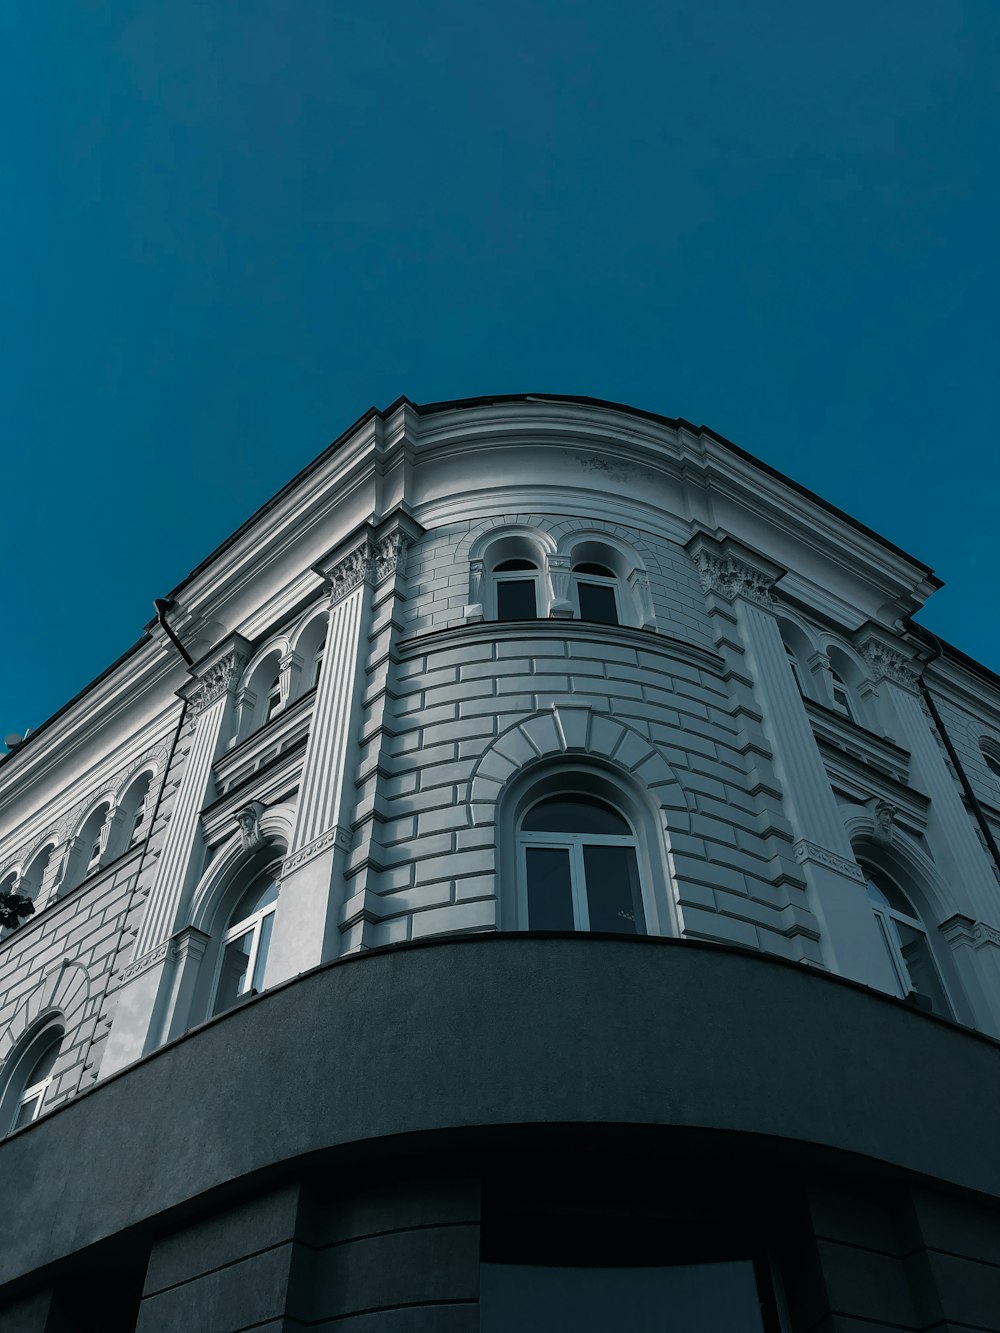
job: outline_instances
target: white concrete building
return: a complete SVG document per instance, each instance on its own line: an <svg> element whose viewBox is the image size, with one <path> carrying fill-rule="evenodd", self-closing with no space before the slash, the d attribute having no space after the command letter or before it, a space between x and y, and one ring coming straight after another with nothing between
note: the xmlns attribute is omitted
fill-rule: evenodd
<svg viewBox="0 0 1000 1333"><path fill-rule="evenodd" d="M939 584L928 567L704 427L590 399L519 396L370 411L174 589L135 647L0 763L0 887L31 897L35 914L0 942L0 1161L17 1227L0 1272L3 1328L53 1330L531 1328L523 1271L548 1272L573 1328L602 1298L565 1278L583 1264L622 1271L606 1297L620 1313L642 1283L684 1308L737 1329L999 1328L1000 1290L1000 1155L980 1114L1000 1070L1000 681L910 621ZM642 1139L653 1164L682 1145L691 1165L679 1213L601 1178L597 1250L588 1250L572 1186L580 1153L607 1165ZM556 1172L566 1252L550 1262L537 1220L553 1205L511 1204L484 1157L504 1171ZM622 1216L663 1239L655 1255L615 1251ZM711 1219L695 1182L711 1169L726 1180ZM962 1268L959 1298L934 1264L945 1249ZM554 1050L573 1054L557 1087L541 1074ZM606 1103L603 1076L610 1050L623 1063ZM542 1128L572 1123L583 1138L550 1142ZM669 1091L681 1069L695 1109ZM976 1109L954 1103L965 1085L978 1088ZM761 1172L788 1204L774 1213ZM290 1258L265 1274L257 1253ZM735 1043L721 1064L719 1025ZM608 1005L582 1022L597 993Z"/></svg>

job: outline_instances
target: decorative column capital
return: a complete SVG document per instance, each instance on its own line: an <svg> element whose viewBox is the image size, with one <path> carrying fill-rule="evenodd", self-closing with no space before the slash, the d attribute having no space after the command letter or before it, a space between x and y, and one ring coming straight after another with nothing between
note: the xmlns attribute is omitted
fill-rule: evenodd
<svg viewBox="0 0 1000 1333"><path fill-rule="evenodd" d="M772 592L775 579L767 573L758 569L731 555L719 555L703 549L697 553L696 559L701 585L704 592L713 593L731 601L741 597L769 609L774 607Z"/></svg>
<svg viewBox="0 0 1000 1333"><path fill-rule="evenodd" d="M247 665L250 656L234 646L209 664L198 676L188 695L189 702L196 714L201 713L217 700L234 689Z"/></svg>
<svg viewBox="0 0 1000 1333"><path fill-rule="evenodd" d="M860 645L860 653L865 662L874 681L885 679L914 691L918 688L918 676L908 659L896 649L876 638L869 638Z"/></svg>
<svg viewBox="0 0 1000 1333"><path fill-rule="evenodd" d="M407 551L423 530L404 513L398 512L377 527L366 523L328 557L343 552L332 564L324 560L313 566L314 571L322 576L330 593L330 604L335 605L364 582L375 587L395 574L404 572Z"/></svg>

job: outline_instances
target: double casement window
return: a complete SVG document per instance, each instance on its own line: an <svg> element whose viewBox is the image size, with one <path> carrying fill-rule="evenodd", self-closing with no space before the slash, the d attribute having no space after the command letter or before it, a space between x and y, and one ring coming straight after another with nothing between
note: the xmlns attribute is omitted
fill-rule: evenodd
<svg viewBox="0 0 1000 1333"><path fill-rule="evenodd" d="M952 1011L934 960L926 929L909 901L897 886L881 872L867 865L864 869L869 902L875 916L881 938L893 970L899 994L904 997L914 994L924 999L935 1013L951 1016Z"/></svg>
<svg viewBox="0 0 1000 1333"><path fill-rule="evenodd" d="M229 925L223 938L211 1012L213 1016L230 1008L247 995L259 993L263 988L263 981L278 895L278 885L276 873L272 870L259 877L243 895L229 918Z"/></svg>
<svg viewBox="0 0 1000 1333"><path fill-rule="evenodd" d="M854 722L857 720L849 689L845 680L836 670L831 668L830 674L831 678L833 707Z"/></svg>
<svg viewBox="0 0 1000 1333"><path fill-rule="evenodd" d="M497 565L493 571L493 576L496 605L496 620L501 621L533 620L538 617L539 600L539 568L529 560L517 558L506 560Z"/></svg>
<svg viewBox="0 0 1000 1333"><path fill-rule="evenodd" d="M33 1122L37 1119L41 1111L45 1096L52 1082L51 1073L59 1052L59 1040L55 1039L48 1047L37 1061L27 1077L27 1085L19 1097L13 1121L9 1130L13 1131Z"/></svg>
<svg viewBox="0 0 1000 1333"><path fill-rule="evenodd" d="M606 802L585 794L552 795L529 808L520 822L518 842L519 862L520 918L530 930L600 931L630 934L647 933L635 833L625 817Z"/></svg>
<svg viewBox="0 0 1000 1333"><path fill-rule="evenodd" d="M578 616L581 620L616 625L621 623L620 593L619 582L612 570L603 565L591 562L574 564L572 584L576 599Z"/></svg>

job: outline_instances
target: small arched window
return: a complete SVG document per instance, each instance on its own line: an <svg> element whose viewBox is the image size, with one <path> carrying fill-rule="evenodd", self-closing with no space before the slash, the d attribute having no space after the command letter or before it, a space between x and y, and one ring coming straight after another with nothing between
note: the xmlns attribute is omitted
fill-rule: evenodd
<svg viewBox="0 0 1000 1333"><path fill-rule="evenodd" d="M326 650L327 637L325 633L314 653L312 665L311 674L307 688L314 688L318 687L319 682Z"/></svg>
<svg viewBox="0 0 1000 1333"><path fill-rule="evenodd" d="M213 1016L230 1008L247 995L259 993L263 988L263 980L278 894L277 867L271 867L256 879L241 897L232 913L222 942L211 1012Z"/></svg>
<svg viewBox="0 0 1000 1333"><path fill-rule="evenodd" d="M834 708L853 721L857 721L849 688L846 682L836 669L831 668L830 674L832 685L832 698Z"/></svg>
<svg viewBox="0 0 1000 1333"><path fill-rule="evenodd" d="M800 665L795 652L786 640L783 640L783 648L799 694L805 697L806 693L804 688Z"/></svg>
<svg viewBox="0 0 1000 1333"><path fill-rule="evenodd" d="M912 904L899 887L881 871L871 866L863 866L869 902L877 922L882 940L889 957L901 996L916 995L924 999L935 1013L951 1016L952 1011L934 960L927 932Z"/></svg>
<svg viewBox="0 0 1000 1333"><path fill-rule="evenodd" d="M492 572L496 606L496 620L501 621L512 621L534 619L538 618L539 586L539 567L530 560L523 558L512 558L501 562L495 566Z"/></svg>
<svg viewBox="0 0 1000 1333"><path fill-rule="evenodd" d="M67 888L87 877L100 867L105 851L105 842L108 818L111 809L110 801L102 804L89 815L79 832L73 856L73 864L67 876Z"/></svg>
<svg viewBox="0 0 1000 1333"><path fill-rule="evenodd" d="M52 858L53 845L50 844L37 853L21 877L17 892L27 897L33 902L37 901Z"/></svg>
<svg viewBox="0 0 1000 1333"><path fill-rule="evenodd" d="M612 570L606 566L595 562L582 562L573 565L573 584L580 620L616 625L621 623L618 580Z"/></svg>
<svg viewBox="0 0 1000 1333"><path fill-rule="evenodd" d="M49 1021L43 1028L13 1051L7 1058L7 1072L0 1101L0 1128L5 1135L34 1122L41 1113L52 1084L52 1072L59 1053L63 1032L62 1024Z"/></svg>
<svg viewBox="0 0 1000 1333"><path fill-rule="evenodd" d="M988 743L983 743L980 748L984 763L989 771L996 780L998 788L1000 788L1000 749L995 751Z"/></svg>
<svg viewBox="0 0 1000 1333"><path fill-rule="evenodd" d="M606 802L588 794L570 793L552 795L531 806L521 819L518 838L520 918L530 930L603 931L630 934L646 934L646 922L634 830L622 814Z"/></svg>

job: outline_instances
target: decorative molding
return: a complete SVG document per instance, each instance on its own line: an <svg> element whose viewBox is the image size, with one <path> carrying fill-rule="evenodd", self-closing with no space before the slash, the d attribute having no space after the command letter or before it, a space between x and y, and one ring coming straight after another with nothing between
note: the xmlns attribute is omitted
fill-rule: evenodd
<svg viewBox="0 0 1000 1333"><path fill-rule="evenodd" d="M350 850L352 839L349 831L336 825L284 860L280 873L281 879L333 846L345 852Z"/></svg>
<svg viewBox="0 0 1000 1333"><path fill-rule="evenodd" d="M962 944L977 950L988 945L1000 948L1000 929L962 914L956 914L940 924L939 929L951 946Z"/></svg>
<svg viewBox="0 0 1000 1333"><path fill-rule="evenodd" d="M864 883L864 876L862 870L854 861L846 859L815 843L803 838L794 843L793 852L796 862L802 864L813 862L834 870L859 883Z"/></svg>
<svg viewBox="0 0 1000 1333"><path fill-rule="evenodd" d="M406 556L413 539L399 526L390 532L373 542L367 536L353 550L330 569L326 576L331 595L331 604L340 601L365 581L375 584L382 582L397 572L405 573Z"/></svg>
<svg viewBox="0 0 1000 1333"><path fill-rule="evenodd" d="M912 690L917 690L918 677L908 661L902 654L876 639L869 639L860 647L860 652L872 676L876 681L884 678Z"/></svg>
<svg viewBox="0 0 1000 1333"><path fill-rule="evenodd" d="M199 714L228 692L240 678L250 659L233 648L221 658L206 669L190 696L190 702L195 714Z"/></svg>
<svg viewBox="0 0 1000 1333"><path fill-rule="evenodd" d="M701 585L704 593L714 593L730 601L742 597L767 608L772 608L774 603L772 595L773 578L732 556L719 556L703 549L697 553L697 563Z"/></svg>
<svg viewBox="0 0 1000 1333"><path fill-rule="evenodd" d="M170 956L174 957L174 944L172 940L166 940L161 943L138 959L129 964L122 972L119 979L119 985L125 984Z"/></svg>

